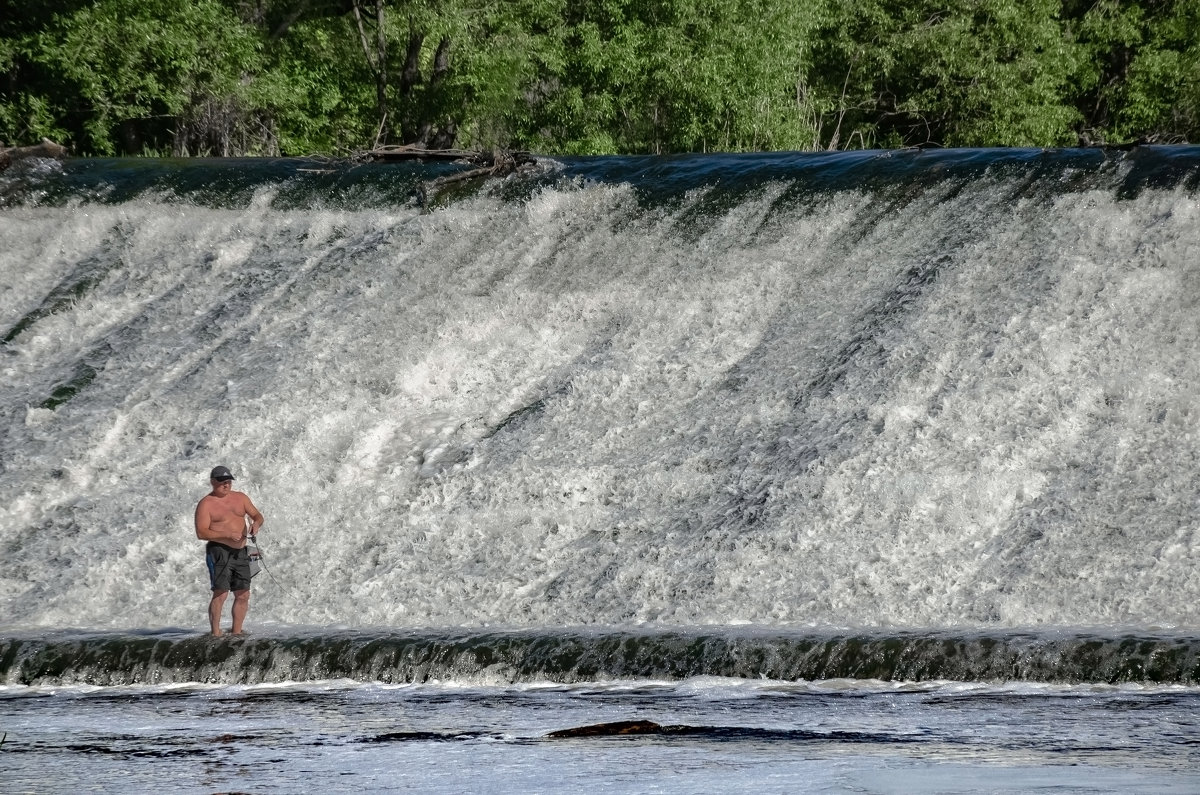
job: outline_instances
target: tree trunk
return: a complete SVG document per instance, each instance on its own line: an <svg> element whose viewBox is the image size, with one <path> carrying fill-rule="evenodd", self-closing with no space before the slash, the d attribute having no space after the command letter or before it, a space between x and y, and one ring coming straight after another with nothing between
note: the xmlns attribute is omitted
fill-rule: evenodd
<svg viewBox="0 0 1200 795"><path fill-rule="evenodd" d="M375 79L377 100L377 113L379 122L375 145L377 147L386 142L389 134L389 107L387 95L388 80L387 71L387 54L385 28L385 8L383 0L376 0L374 5L376 30L375 42L373 47L368 37L364 20L364 0L352 0L352 9L360 40L368 65Z"/></svg>

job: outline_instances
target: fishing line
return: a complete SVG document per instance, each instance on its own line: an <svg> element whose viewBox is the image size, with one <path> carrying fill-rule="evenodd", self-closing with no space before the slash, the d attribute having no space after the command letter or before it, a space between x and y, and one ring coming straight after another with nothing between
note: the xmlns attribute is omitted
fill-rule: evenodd
<svg viewBox="0 0 1200 795"><path fill-rule="evenodd" d="M267 573L272 582L278 586L285 594L295 599L299 599L300 597L282 584L274 575L265 562L265 553L262 549L257 539L256 535L250 535L250 540L253 544L260 554L258 561L264 572Z"/></svg>

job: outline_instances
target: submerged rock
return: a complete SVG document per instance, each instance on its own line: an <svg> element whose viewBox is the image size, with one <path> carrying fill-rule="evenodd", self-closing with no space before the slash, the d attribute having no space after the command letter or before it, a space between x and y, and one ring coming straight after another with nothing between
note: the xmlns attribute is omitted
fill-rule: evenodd
<svg viewBox="0 0 1200 795"><path fill-rule="evenodd" d="M652 721L640 720L630 720L595 724L554 731L547 734L546 738L565 738L655 734L662 734L666 728Z"/></svg>

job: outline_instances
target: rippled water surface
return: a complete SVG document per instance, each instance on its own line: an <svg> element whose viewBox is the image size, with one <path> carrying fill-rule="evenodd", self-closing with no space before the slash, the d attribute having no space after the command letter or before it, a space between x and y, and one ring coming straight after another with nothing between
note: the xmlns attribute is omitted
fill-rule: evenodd
<svg viewBox="0 0 1200 795"><path fill-rule="evenodd" d="M5 688L0 691L0 717L9 735L3 748L8 791L65 792L122 788L135 790L285 792L307 791L554 792L610 790L628 792L796 791L817 792L1193 792L1200 783L1200 693L1194 689L1021 686L1002 687L949 683L909 685L843 679L810 684L705 678L678 682L614 682L575 686L480 687L445 684L386 686L337 681L316 684L240 687L191 685L171 688ZM547 733L580 725L632 719L651 720L665 727L661 734L549 740Z"/></svg>

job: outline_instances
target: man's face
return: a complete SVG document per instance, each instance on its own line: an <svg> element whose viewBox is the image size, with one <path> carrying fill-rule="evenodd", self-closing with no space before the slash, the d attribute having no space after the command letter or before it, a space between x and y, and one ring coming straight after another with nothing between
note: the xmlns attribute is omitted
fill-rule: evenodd
<svg viewBox="0 0 1200 795"><path fill-rule="evenodd" d="M212 485L214 495L221 497L227 495L231 490L232 484L232 480L214 480L216 479L210 481Z"/></svg>

